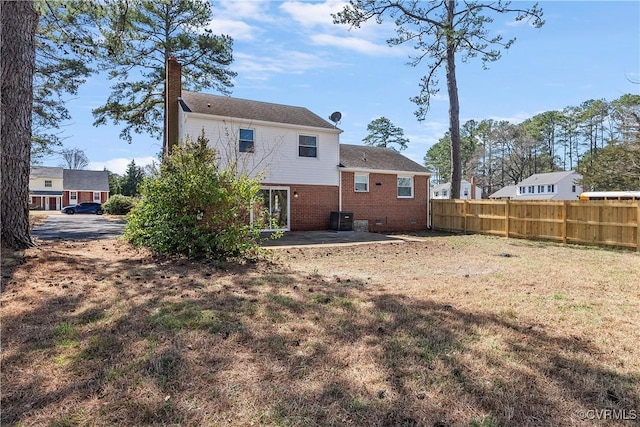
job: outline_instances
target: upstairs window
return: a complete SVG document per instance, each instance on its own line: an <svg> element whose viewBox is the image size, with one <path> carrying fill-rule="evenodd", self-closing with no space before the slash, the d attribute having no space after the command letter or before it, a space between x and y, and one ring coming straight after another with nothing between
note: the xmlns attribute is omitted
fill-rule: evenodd
<svg viewBox="0 0 640 427"><path fill-rule="evenodd" d="M299 135L299 157L304 157L317 158L317 136Z"/></svg>
<svg viewBox="0 0 640 427"><path fill-rule="evenodd" d="M533 186L529 186L528 189L528 193L533 194L534 192L535 187Z"/></svg>
<svg viewBox="0 0 640 427"><path fill-rule="evenodd" d="M545 186L543 185L538 185L538 193L544 193Z"/></svg>
<svg viewBox="0 0 640 427"><path fill-rule="evenodd" d="M575 193L576 191L576 185L572 185L572 192Z"/></svg>
<svg viewBox="0 0 640 427"><path fill-rule="evenodd" d="M554 185L548 185L547 188L547 192L552 193L554 192Z"/></svg>
<svg viewBox="0 0 640 427"><path fill-rule="evenodd" d="M407 177L397 176L397 198L413 198L413 177Z"/></svg>
<svg viewBox="0 0 640 427"><path fill-rule="evenodd" d="M45 180L44 183L45 188L52 188L52 181L50 180Z"/></svg>
<svg viewBox="0 0 640 427"><path fill-rule="evenodd" d="M523 186L519 187L519 194L525 194L525 188L526 187Z"/></svg>
<svg viewBox="0 0 640 427"><path fill-rule="evenodd" d="M368 192L369 190L369 175L364 173L355 173L354 176L354 191L357 192Z"/></svg>
<svg viewBox="0 0 640 427"><path fill-rule="evenodd" d="M252 153L255 151L254 142L254 130L250 129L240 129L239 134L239 151L242 152Z"/></svg>

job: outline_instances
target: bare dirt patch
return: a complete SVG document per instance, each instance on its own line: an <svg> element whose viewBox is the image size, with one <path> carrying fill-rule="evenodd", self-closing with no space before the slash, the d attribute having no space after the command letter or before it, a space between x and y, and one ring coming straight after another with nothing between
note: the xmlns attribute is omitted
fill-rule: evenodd
<svg viewBox="0 0 640 427"><path fill-rule="evenodd" d="M640 254L476 236L454 236L370 245L274 250L271 262L245 265L221 265L159 258L115 240L92 242L47 242L25 252L23 262L2 271L2 425L186 425L279 425L444 426L635 425L640 412L640 353L637 342L640 319Z"/></svg>

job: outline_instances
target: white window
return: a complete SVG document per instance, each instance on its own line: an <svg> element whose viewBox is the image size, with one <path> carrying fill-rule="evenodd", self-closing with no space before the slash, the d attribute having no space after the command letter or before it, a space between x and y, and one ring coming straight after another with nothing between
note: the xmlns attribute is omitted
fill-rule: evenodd
<svg viewBox="0 0 640 427"><path fill-rule="evenodd" d="M575 193L576 191L576 185L572 185L572 192Z"/></svg>
<svg viewBox="0 0 640 427"><path fill-rule="evenodd" d="M50 180L45 180L44 183L45 188L52 188L52 181Z"/></svg>
<svg viewBox="0 0 640 427"><path fill-rule="evenodd" d="M435 191L435 195L434 193L435 197L437 197L439 196L439 192L437 191Z"/></svg>
<svg viewBox="0 0 640 427"><path fill-rule="evenodd" d="M239 151L242 152L252 153L255 151L254 140L254 130L250 129L240 129L239 134Z"/></svg>
<svg viewBox="0 0 640 427"><path fill-rule="evenodd" d="M528 193L533 194L534 192L534 188L536 187L532 186L529 186L528 189Z"/></svg>
<svg viewBox="0 0 640 427"><path fill-rule="evenodd" d="M413 198L413 177L409 177L397 176L397 198Z"/></svg>
<svg viewBox="0 0 640 427"><path fill-rule="evenodd" d="M299 135L299 157L310 157L317 158L317 136Z"/></svg>
<svg viewBox="0 0 640 427"><path fill-rule="evenodd" d="M464 197L468 197L469 195L469 191L466 187L463 192Z"/></svg>
<svg viewBox="0 0 640 427"><path fill-rule="evenodd" d="M93 192L93 201L96 202L100 203L101 201L101 193L99 192Z"/></svg>
<svg viewBox="0 0 640 427"><path fill-rule="evenodd" d="M544 193L545 186L543 185L538 185L538 193Z"/></svg>
<svg viewBox="0 0 640 427"><path fill-rule="evenodd" d="M442 190L442 196L444 197L448 197L448 191L446 190Z"/></svg>
<svg viewBox="0 0 640 427"><path fill-rule="evenodd" d="M77 202L77 192L73 191L71 191L70 194L70 204L76 204Z"/></svg>
<svg viewBox="0 0 640 427"><path fill-rule="evenodd" d="M369 190L369 175L365 173L355 173L354 176L354 191L357 192L368 192Z"/></svg>
<svg viewBox="0 0 640 427"><path fill-rule="evenodd" d="M547 188L547 192L552 193L554 192L554 185L548 185Z"/></svg>
<svg viewBox="0 0 640 427"><path fill-rule="evenodd" d="M525 194L525 188L526 187L523 186L519 187L519 194Z"/></svg>

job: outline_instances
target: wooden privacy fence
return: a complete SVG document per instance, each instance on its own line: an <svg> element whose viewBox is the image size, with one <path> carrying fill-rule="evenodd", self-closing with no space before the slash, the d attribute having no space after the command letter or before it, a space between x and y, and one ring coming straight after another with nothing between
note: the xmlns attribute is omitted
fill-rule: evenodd
<svg viewBox="0 0 640 427"><path fill-rule="evenodd" d="M640 203L635 201L534 201L489 200L432 200L432 228L436 230L457 231L468 233L479 233L528 239L540 239L566 243L598 245L633 249L640 252Z"/></svg>

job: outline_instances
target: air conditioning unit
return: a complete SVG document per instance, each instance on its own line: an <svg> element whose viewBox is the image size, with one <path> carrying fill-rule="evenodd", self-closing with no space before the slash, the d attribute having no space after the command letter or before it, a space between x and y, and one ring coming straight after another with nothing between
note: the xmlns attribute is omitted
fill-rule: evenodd
<svg viewBox="0 0 640 427"><path fill-rule="evenodd" d="M354 213L350 212L335 211L330 213L330 229L337 231L353 231L353 214Z"/></svg>

